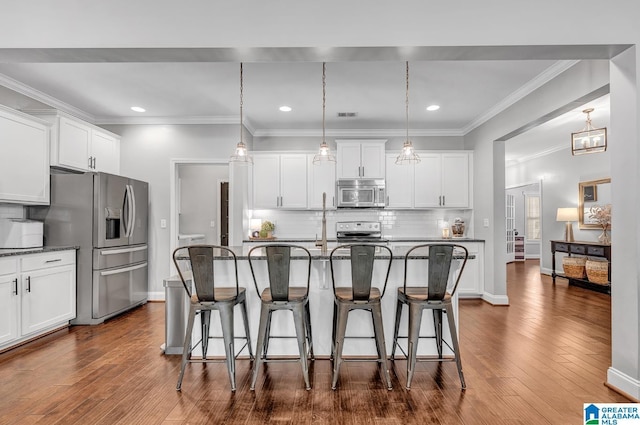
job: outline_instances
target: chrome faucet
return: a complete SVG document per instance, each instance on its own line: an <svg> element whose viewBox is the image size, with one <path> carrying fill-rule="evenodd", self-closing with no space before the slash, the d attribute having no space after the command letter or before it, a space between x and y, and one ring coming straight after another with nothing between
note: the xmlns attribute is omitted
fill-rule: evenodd
<svg viewBox="0 0 640 425"><path fill-rule="evenodd" d="M323 212L322 219L322 223L321 240L317 240L317 235L316 238L315 246L320 247L322 255L327 253L327 246L326 223L326 192L323 192L322 210Z"/></svg>

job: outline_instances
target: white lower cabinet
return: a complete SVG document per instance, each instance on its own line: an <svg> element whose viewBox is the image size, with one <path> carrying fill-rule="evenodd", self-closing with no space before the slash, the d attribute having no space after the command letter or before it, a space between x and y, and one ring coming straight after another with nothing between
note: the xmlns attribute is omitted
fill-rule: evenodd
<svg viewBox="0 0 640 425"><path fill-rule="evenodd" d="M0 260L0 340L0 349L4 349L66 324L76 316L76 256L75 249L38 254L23 255ZM1 274L12 269L13 273Z"/></svg>
<svg viewBox="0 0 640 425"><path fill-rule="evenodd" d="M481 298L484 291L483 276L484 276L483 263L484 265L483 244L481 243L467 243L455 242L466 247L470 256L475 256L475 258L468 260L460 280L457 292L460 298Z"/></svg>

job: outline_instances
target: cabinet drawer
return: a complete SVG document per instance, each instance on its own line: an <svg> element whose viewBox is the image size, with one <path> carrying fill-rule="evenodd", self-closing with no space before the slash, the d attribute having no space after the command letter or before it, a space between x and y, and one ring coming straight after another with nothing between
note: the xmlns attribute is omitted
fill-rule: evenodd
<svg viewBox="0 0 640 425"><path fill-rule="evenodd" d="M75 261L76 255L75 250L70 250L66 251L62 251L43 254L27 255L21 258L21 271L23 272L45 268L73 264Z"/></svg>
<svg viewBox="0 0 640 425"><path fill-rule="evenodd" d="M582 245L571 245L570 248L570 252L572 253L581 254L585 254L586 250L586 247Z"/></svg>
<svg viewBox="0 0 640 425"><path fill-rule="evenodd" d="M604 247L600 247L591 246L587 247L587 254L589 255L600 256L604 256L605 254L605 249Z"/></svg>
<svg viewBox="0 0 640 425"><path fill-rule="evenodd" d="M0 275L11 274L16 273L17 269L17 263L15 257L13 258L0 259Z"/></svg>
<svg viewBox="0 0 640 425"><path fill-rule="evenodd" d="M556 243L555 246L555 250L558 252L569 252L568 249L568 244L562 243Z"/></svg>

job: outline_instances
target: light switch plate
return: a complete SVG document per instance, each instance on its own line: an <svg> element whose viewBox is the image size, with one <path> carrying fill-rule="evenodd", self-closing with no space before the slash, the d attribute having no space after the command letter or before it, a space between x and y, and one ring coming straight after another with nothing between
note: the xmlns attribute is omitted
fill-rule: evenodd
<svg viewBox="0 0 640 425"><path fill-rule="evenodd" d="M161 219L160 222L160 227L164 229L165 228L167 227L167 220L165 219Z"/></svg>
<svg viewBox="0 0 640 425"><path fill-rule="evenodd" d="M211 220L213 221L210 221L210 227L213 228L215 227L215 221Z"/></svg>
<svg viewBox="0 0 640 425"><path fill-rule="evenodd" d="M483 221L484 228L485 227L489 227L489 219L487 218L486 217Z"/></svg>

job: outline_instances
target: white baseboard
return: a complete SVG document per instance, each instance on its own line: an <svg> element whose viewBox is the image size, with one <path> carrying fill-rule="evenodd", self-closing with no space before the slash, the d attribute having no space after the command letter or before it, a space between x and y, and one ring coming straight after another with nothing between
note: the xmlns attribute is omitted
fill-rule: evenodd
<svg viewBox="0 0 640 425"><path fill-rule="evenodd" d="M157 292L149 292L148 295L148 300L151 301L165 301L165 293L164 291L161 291Z"/></svg>
<svg viewBox="0 0 640 425"><path fill-rule="evenodd" d="M640 381L627 375L612 367L610 367L607 372L607 384L608 384L629 395L633 397L637 400L640 399Z"/></svg>
<svg viewBox="0 0 640 425"><path fill-rule="evenodd" d="M509 300L507 295L495 295L484 292L482 296L482 299L487 302L493 305L509 305Z"/></svg>

